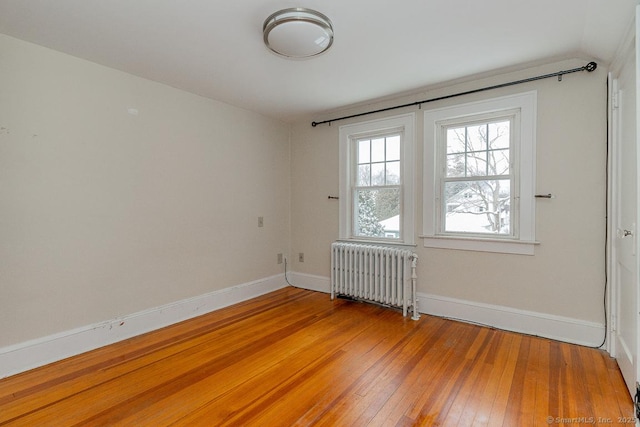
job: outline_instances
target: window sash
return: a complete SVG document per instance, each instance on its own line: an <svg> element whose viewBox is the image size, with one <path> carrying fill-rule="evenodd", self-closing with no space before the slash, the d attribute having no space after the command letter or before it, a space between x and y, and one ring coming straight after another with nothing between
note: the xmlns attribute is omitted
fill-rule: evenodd
<svg viewBox="0 0 640 427"><path fill-rule="evenodd" d="M350 237L363 240L379 240L402 241L403 239L404 224L403 189L402 185L390 185L386 186L353 186L352 197L353 214L351 219L352 223L351 229L353 234ZM358 197L360 192L365 191L379 191L382 190L398 190L399 194L398 199L399 201L398 206L399 224L398 237L376 236L370 236L359 233L360 230L358 225L359 215L359 207ZM387 231L396 231L394 230L384 230Z"/></svg>
<svg viewBox="0 0 640 427"><path fill-rule="evenodd" d="M440 235L461 236L471 236L497 238L514 238L516 228L515 223L516 219L514 213L516 210L513 194L514 188L512 179L506 177L501 179L477 179L465 181L458 180L445 182L442 189L441 204L442 231ZM464 183L499 182L501 181L507 181L509 186L509 193L508 204L504 204L509 207L509 214L508 219L509 229L509 233L500 232L501 226L495 232L488 232L465 230L455 230L453 225L449 229L449 223L447 221L447 214L452 213L451 207L456 203L451 203L451 199L447 199L445 194L446 190L446 184L453 182ZM485 216L496 215L496 206L486 206L487 202L483 200L479 205L471 201L467 203L463 201L458 204L458 206L468 206L482 208L477 212L462 211L458 213L470 215L481 214ZM500 221L501 216L498 210L497 216L492 221L488 219L490 225L494 224L496 220ZM452 219L451 224L455 221Z"/></svg>
<svg viewBox="0 0 640 427"><path fill-rule="evenodd" d="M436 234L443 236L473 236L481 238L517 239L519 235L518 212L518 202L519 198L517 185L518 165L515 149L517 142L516 128L518 115L518 111L501 111L494 113L487 113L439 122L436 125L438 129L436 142L438 167L436 168L440 173L438 177L439 185L439 193L436 201L439 205L436 228ZM448 183L464 183L483 182L485 181L509 181L509 233L472 231L452 230L447 228L447 215L450 203L445 194ZM485 174L479 173L469 175L467 160L469 154L504 150L505 148L490 149L489 141L485 141L485 148L481 150L473 150L468 141L468 128L481 125L488 125L509 121L509 144L508 149L509 161L508 174L488 174L489 166L489 161L485 159ZM465 134L464 151L449 153L448 129L465 128ZM448 160L450 156L456 154L464 156L464 176L448 176Z"/></svg>
<svg viewBox="0 0 640 427"><path fill-rule="evenodd" d="M351 198L352 209L351 222L351 238L369 240L379 240L402 241L404 233L403 220L403 165L404 161L403 150L405 141L403 128L394 129L358 135L351 138L350 144L352 145L351 151L353 155L351 165L352 169ZM361 192L366 191L397 190L399 191L398 213L399 217L399 224L398 237L374 236L368 236L360 233L359 222L360 216L358 196ZM399 163L398 184L388 184L388 165ZM374 180L373 165L382 165L383 184L373 184ZM399 154L389 156L388 140L399 138ZM361 185L360 167L369 165L368 175L368 181L371 185ZM382 150L382 157L374 158L374 141L384 140L384 146ZM361 161L360 157L361 143L369 141L369 148L365 161Z"/></svg>

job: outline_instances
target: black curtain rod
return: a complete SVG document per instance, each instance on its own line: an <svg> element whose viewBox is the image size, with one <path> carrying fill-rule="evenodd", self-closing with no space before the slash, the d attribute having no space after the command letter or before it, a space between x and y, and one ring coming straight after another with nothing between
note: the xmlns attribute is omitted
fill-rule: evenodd
<svg viewBox="0 0 640 427"><path fill-rule="evenodd" d="M347 119L376 113L418 105L451 98L510 86L554 77L558 77L558 80L561 81L563 75L583 71L593 72L597 67L597 62L589 62L585 66L529 78L477 89L424 100L385 108L347 116L311 123L312 127L315 127L319 125Z"/></svg>

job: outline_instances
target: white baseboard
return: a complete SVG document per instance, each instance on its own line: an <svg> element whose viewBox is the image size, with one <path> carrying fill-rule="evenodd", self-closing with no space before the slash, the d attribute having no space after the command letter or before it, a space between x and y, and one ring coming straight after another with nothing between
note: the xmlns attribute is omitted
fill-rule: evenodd
<svg viewBox="0 0 640 427"><path fill-rule="evenodd" d="M467 322L476 323L510 331L538 336L581 345L592 346L599 346L603 340L605 328L603 324L537 312L516 309L508 307L488 304L423 293L418 293L418 308L420 313L461 320ZM330 293L330 279L326 277L293 272L289 272L288 276L291 283L296 286L311 290Z"/></svg>
<svg viewBox="0 0 640 427"><path fill-rule="evenodd" d="M151 331L259 296L286 286L283 274L227 288L122 317L2 348L0 348L0 379ZM418 306L421 313L472 322L516 332L540 336L581 345L596 346L601 343L605 328L602 324L546 314L422 293L418 293ZM328 277L292 272L288 272L289 283L295 286L319 292L330 293L330 281Z"/></svg>
<svg viewBox="0 0 640 427"><path fill-rule="evenodd" d="M571 318L495 305L457 299L430 294L418 293L418 306L420 312L442 317L450 318L489 326L510 331L539 336L565 342L588 346L600 346L604 337L605 328L603 324Z"/></svg>
<svg viewBox="0 0 640 427"><path fill-rule="evenodd" d="M283 273L271 277L231 287L146 310L119 318L71 330L6 347L0 349L0 379L22 372L129 338L253 298L286 286Z"/></svg>
<svg viewBox="0 0 640 427"><path fill-rule="evenodd" d="M326 277L294 272L289 272L287 275L290 283L294 286L299 287L310 290L326 293L330 293L331 291L330 279Z"/></svg>

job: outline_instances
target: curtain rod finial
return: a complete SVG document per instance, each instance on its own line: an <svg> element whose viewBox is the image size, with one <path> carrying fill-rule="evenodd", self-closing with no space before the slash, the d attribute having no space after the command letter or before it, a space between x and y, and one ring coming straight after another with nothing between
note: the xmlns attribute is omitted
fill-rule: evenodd
<svg viewBox="0 0 640 427"><path fill-rule="evenodd" d="M595 62L590 62L584 67L586 71L591 72L597 69L597 63Z"/></svg>

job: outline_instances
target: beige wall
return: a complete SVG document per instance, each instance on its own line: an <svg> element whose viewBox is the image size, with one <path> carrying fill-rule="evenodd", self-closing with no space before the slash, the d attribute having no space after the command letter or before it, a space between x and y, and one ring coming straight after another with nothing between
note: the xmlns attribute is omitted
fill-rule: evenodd
<svg viewBox="0 0 640 427"><path fill-rule="evenodd" d="M219 289L282 273L282 266L276 264L276 253L287 252L290 237L289 126L265 117L24 42L0 35L0 188L0 347L103 321ZM264 228L257 228L257 216L264 216ZM139 109L139 116L129 115L127 108Z"/></svg>
<svg viewBox="0 0 640 427"><path fill-rule="evenodd" d="M311 128L310 121L423 99L583 65L585 60L571 60L451 85L374 104L327 113L290 126L247 111L0 35L0 254L0 347L65 331L187 298L282 273L282 266L276 264L276 253L290 253L290 269L299 273L329 277L329 244L338 237L338 202L326 197L338 195L338 127L344 124L416 110L411 108ZM597 322L603 321L602 303L604 280L606 126L606 71L601 66L596 72L571 74L561 82L551 79L422 106L432 108L532 90L538 90L537 193L554 193L558 198L537 201L537 246L535 257L423 248L418 238L420 292ZM422 113L417 114L417 232L422 230ZM257 216L264 216L265 227L257 228ZM296 253L305 252L305 263L298 262ZM139 115L127 114L128 107L138 109Z"/></svg>
<svg viewBox="0 0 640 427"><path fill-rule="evenodd" d="M553 193L558 198L537 200L536 220L537 240L541 242L533 256L513 255L423 248L421 239L417 239L419 260L419 292L602 323L605 273L606 105L606 70L602 66L592 73L578 73L565 76L561 83L555 78L423 105L426 109L534 90L538 92L536 193ZM292 130L292 253L305 252L305 263L299 263L296 256L292 256L292 268L299 273L329 277L330 243L338 238L338 203L327 199L328 195L338 195L338 131L340 125L418 110L414 107L311 128L310 122L430 98L585 65L586 60L570 60L466 82L379 103L326 114L296 123ZM418 154L415 160L418 173L417 234L422 231L422 114L419 110L417 116Z"/></svg>

